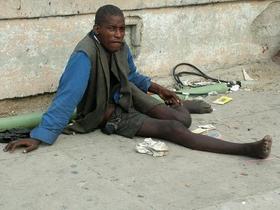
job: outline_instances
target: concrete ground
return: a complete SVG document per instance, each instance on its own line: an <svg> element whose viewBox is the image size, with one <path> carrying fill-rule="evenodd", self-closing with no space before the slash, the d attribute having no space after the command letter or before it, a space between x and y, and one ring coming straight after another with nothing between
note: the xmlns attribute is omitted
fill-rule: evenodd
<svg viewBox="0 0 280 210"><path fill-rule="evenodd" d="M226 105L212 105L216 109L212 114L193 115L193 130L197 125L208 124L213 124L224 138L236 142L245 142L258 140L268 133L273 137L273 148L270 157L265 160L260 160L244 157L209 153L192 150L166 142L170 150L167 156L158 158L134 152L137 143L143 141L143 138L128 139L115 135L107 136L98 131L84 135L66 136L62 134L53 146L42 146L37 150L28 154L22 154L20 149L13 154L0 152L0 209L7 210L25 209L30 210L69 210L100 209L140 210L153 209L162 210L193 209L214 210L221 209L226 210L230 209L275 210L280 208L280 145L279 141L280 131L280 107L278 90L248 91L243 90L229 94L234 100ZM219 96L212 96L205 99L210 102ZM1 149L5 146L0 144Z"/></svg>

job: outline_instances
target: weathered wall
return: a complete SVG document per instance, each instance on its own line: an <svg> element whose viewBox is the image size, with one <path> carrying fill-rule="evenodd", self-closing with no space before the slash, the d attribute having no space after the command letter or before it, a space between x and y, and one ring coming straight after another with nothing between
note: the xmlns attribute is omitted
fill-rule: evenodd
<svg viewBox="0 0 280 210"><path fill-rule="evenodd" d="M92 27L94 14L97 8L104 3L113 3L124 9L127 18L128 30L127 39L135 52L137 65L140 71L152 76L160 76L169 75L171 68L179 62L188 62L211 69L229 68L233 66L266 61L280 48L280 1L233 1L227 0L221 1L199 0L171 0L159 1L139 0L129 2L120 0L107 1L49 0L1 0L0 12L0 80L1 84L0 99L25 96L55 91L61 74L69 56L75 45Z"/></svg>

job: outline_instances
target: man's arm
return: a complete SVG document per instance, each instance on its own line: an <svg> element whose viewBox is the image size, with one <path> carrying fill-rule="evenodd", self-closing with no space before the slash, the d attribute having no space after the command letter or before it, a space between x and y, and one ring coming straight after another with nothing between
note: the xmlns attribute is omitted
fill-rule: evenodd
<svg viewBox="0 0 280 210"><path fill-rule="evenodd" d="M53 144L66 125L67 125L76 107L82 98L87 87L88 82L89 78L91 65L90 61L88 57L85 53L81 52L77 52L71 56L63 74L60 80L56 95L52 103L47 112L43 115L42 120L39 126L33 129L30 134L31 138L27 139L21 139L10 143L5 147L4 151L9 151L13 152L17 147L23 146L27 148L23 152L28 152L38 148L39 144L42 142L49 144Z"/></svg>
<svg viewBox="0 0 280 210"><path fill-rule="evenodd" d="M133 57L129 48L128 55L128 63L130 71L128 76L128 80L131 82L140 89L144 92L147 93L149 88L151 84L151 80L150 78L139 73L134 62Z"/></svg>
<svg viewBox="0 0 280 210"><path fill-rule="evenodd" d="M150 78L141 74L138 72L133 60L132 54L131 53L129 49L128 56L128 65L129 63L130 72L128 76L129 81L130 81L135 84L138 88L147 93L148 91L157 94L164 100L166 104L181 104L181 100L179 98L175 93L175 92L169 90L163 87L156 83L152 82Z"/></svg>
<svg viewBox="0 0 280 210"><path fill-rule="evenodd" d="M174 91L171 91L164 87L159 85L159 84L152 82L149 88L148 89L149 92L154 93L160 96L164 101L167 105L171 105L180 104L182 103L180 99L176 94Z"/></svg>

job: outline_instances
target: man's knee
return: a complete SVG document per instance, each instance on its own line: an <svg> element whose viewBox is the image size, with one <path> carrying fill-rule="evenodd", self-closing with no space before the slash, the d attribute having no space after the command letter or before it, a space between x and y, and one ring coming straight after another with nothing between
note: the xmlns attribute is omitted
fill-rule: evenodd
<svg viewBox="0 0 280 210"><path fill-rule="evenodd" d="M148 115L155 118L160 119L165 119L178 121L184 125L185 127L189 128L192 122L192 119L190 113L186 110L182 111L182 112L171 108L163 104L156 106L151 110L149 111Z"/></svg>
<svg viewBox="0 0 280 210"><path fill-rule="evenodd" d="M167 132L168 135L175 135L179 132L185 132L186 126L186 125L179 121L175 120L169 120L167 124L166 128L162 128L162 130Z"/></svg>
<svg viewBox="0 0 280 210"><path fill-rule="evenodd" d="M181 113L176 117L176 121L177 120L182 123L183 123L183 125L187 128L189 128L191 126L192 120L191 114L187 111Z"/></svg>
<svg viewBox="0 0 280 210"><path fill-rule="evenodd" d="M190 114L186 114L186 118L185 123L184 122L185 127L189 128L190 127L192 123L192 119Z"/></svg>
<svg viewBox="0 0 280 210"><path fill-rule="evenodd" d="M177 115L176 119L183 123L185 126L185 127L189 128L191 126L192 120L190 112L182 106L178 105L174 105L170 107L178 112L175 114Z"/></svg>

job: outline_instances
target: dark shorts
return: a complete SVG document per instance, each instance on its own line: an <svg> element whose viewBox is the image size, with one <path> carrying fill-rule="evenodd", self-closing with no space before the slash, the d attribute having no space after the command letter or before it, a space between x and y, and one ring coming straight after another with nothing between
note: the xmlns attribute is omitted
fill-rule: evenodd
<svg viewBox="0 0 280 210"><path fill-rule="evenodd" d="M124 111L120 106L116 106L115 110L110 118L105 125L104 128L101 129L104 133L109 134L113 134L113 133L130 138L133 138L141 127L145 119L150 117L146 115L139 112L133 108L128 112Z"/></svg>
<svg viewBox="0 0 280 210"><path fill-rule="evenodd" d="M114 112L105 125L101 130L105 133L108 134L113 134L113 133L130 138L132 138L136 135L137 131L141 128L143 123L145 119L150 118L147 114L147 112L156 106L163 103L158 100L144 93L140 93L137 98L133 97L134 108L131 108L129 112L124 111L119 105L116 105Z"/></svg>

